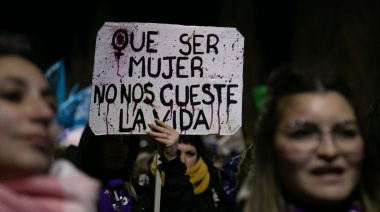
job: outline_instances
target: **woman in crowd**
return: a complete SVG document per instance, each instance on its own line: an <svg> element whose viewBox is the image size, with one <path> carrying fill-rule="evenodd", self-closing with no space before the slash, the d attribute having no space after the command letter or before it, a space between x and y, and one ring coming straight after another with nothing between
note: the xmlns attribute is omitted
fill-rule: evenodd
<svg viewBox="0 0 380 212"><path fill-rule="evenodd" d="M100 180L103 185L99 193L98 212L125 211L153 211L155 206L155 196L153 187L140 186L138 183L133 181L133 170L139 149L139 135L102 135L96 136L92 131L88 124L84 130L78 146L76 161L77 166L87 174ZM169 125L157 119L154 123L149 123L150 131L146 132L157 141L158 150L162 164L162 168L167 174L167 182L161 189L160 203L160 211L166 211L170 212L181 211L189 211L194 198L192 186L187 175L185 175L186 167L181 161L177 153L179 133Z"/></svg>
<svg viewBox="0 0 380 212"><path fill-rule="evenodd" d="M354 103L352 91L343 79L326 75L314 76L299 72L286 69L274 73L269 80L265 108L261 115L254 140L252 173L238 193L238 207L236 211L255 212L269 211L273 212L280 211L291 212L324 211L352 212L365 211L380 211L380 176L378 163L379 159L376 153L376 144L369 140L364 140L361 125L362 121L359 117Z"/></svg>
<svg viewBox="0 0 380 212"><path fill-rule="evenodd" d="M200 135L181 135L179 141L178 150L179 148L181 161L187 166L186 175L190 176L190 180L193 186L195 195L195 201L193 207L193 211L205 212L222 211L227 211L225 205L226 201L224 196L221 195L221 189L219 172L213 164L212 157L213 153L206 148ZM152 175L155 176L156 170L156 157L154 157L150 166ZM167 180L167 173L163 172L161 175L163 184L165 184Z"/></svg>
<svg viewBox="0 0 380 212"><path fill-rule="evenodd" d="M92 212L96 206L97 195L92 194L99 189L100 183L96 180L89 177L82 172L76 169L74 165L64 160L53 161L54 147L54 120L56 109L55 98L43 73L46 68L42 54L35 49L34 40L27 35L4 33L0 35L0 210L12 212L27 211L43 211L66 212L75 211Z"/></svg>

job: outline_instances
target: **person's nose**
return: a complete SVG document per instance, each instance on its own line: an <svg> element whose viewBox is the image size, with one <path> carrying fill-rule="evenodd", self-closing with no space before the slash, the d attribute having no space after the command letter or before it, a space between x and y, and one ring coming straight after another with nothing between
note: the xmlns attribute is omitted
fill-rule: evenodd
<svg viewBox="0 0 380 212"><path fill-rule="evenodd" d="M335 139L333 135L327 131L320 135L320 137L319 142L320 142L319 146L317 150L317 153L319 157L330 161L336 158L339 154L339 149L336 143Z"/></svg>
<svg viewBox="0 0 380 212"><path fill-rule="evenodd" d="M52 123L54 119L56 114L55 111L48 102L46 102L41 96L37 96L31 99L33 100L26 106L31 108L31 116L33 121L39 123L40 123L44 126L47 127Z"/></svg>
<svg viewBox="0 0 380 212"><path fill-rule="evenodd" d="M181 153L180 156L180 160L181 158L182 163L185 163L185 154Z"/></svg>

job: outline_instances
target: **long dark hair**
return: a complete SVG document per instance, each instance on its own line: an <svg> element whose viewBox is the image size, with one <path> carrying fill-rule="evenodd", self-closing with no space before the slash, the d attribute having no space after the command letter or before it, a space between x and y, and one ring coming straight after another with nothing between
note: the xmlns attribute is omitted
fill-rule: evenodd
<svg viewBox="0 0 380 212"><path fill-rule="evenodd" d="M347 82L343 78L321 72L312 74L285 67L284 69L278 70L271 75L267 84L268 88L265 99L265 105L257 123L255 131L252 162L252 174L247 182L249 182L248 188L251 193L246 202L246 208L250 211L280 211L284 209L284 202L283 195L280 184L277 178L276 169L274 161L274 136L280 119L280 115L278 107L280 102L286 97L292 95L305 92L322 93L330 91L334 91L339 93L347 100L354 110L360 130L364 139L364 150L361 174L361 179L358 186L358 199L363 205L365 211L380 211L379 198L380 173L377 164L379 159L374 150L378 147L372 142L365 140L363 133L363 120L359 115L353 92Z"/></svg>

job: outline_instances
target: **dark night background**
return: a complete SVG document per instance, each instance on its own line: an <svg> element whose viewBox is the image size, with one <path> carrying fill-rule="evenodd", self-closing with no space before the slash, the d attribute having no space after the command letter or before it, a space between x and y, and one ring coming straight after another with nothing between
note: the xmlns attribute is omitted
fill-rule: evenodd
<svg viewBox="0 0 380 212"><path fill-rule="evenodd" d="M66 72L67 89L71 88L75 83L79 83L82 88L91 84L95 41L97 31L106 21L117 22L140 22L167 23L187 25L236 27L245 38L243 113L243 131L248 143L252 138L253 121L257 115L252 96L252 88L264 83L267 76L274 69L285 63L292 63L311 71L325 70L342 75L350 81L356 92L361 112L366 113L372 101L380 90L379 78L380 40L380 2L375 0L356 1L352 0L287 0L215 0L203 1L199 0L187 1L153 1L149 0L129 1L112 0L108 1L95 0L86 3L62 1L53 1L42 3L29 1L25 2L15 1L10 1L2 6L0 14L0 30L8 30L32 33L42 37L50 59L52 63L59 59L64 58L66 63Z"/></svg>

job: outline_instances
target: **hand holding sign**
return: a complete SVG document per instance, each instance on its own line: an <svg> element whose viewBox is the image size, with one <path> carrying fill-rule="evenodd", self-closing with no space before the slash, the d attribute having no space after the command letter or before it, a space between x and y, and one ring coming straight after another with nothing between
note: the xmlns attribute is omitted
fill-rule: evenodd
<svg viewBox="0 0 380 212"><path fill-rule="evenodd" d="M241 115L244 39L235 28L186 26L165 24L139 23L112 23L108 22L99 30L97 39L93 77L90 112L89 117L90 125L95 134L144 134L147 129L147 123L153 122L157 118L170 125L173 129L182 134L214 134L227 135L235 133L241 126Z"/></svg>
<svg viewBox="0 0 380 212"><path fill-rule="evenodd" d="M157 119L155 123L149 123L148 125L152 130L153 131L148 131L146 132L156 140L159 141L158 149L158 153L162 156L163 156L169 161L175 159L177 156L177 150L179 139L179 133L175 130L169 125L162 121Z"/></svg>

